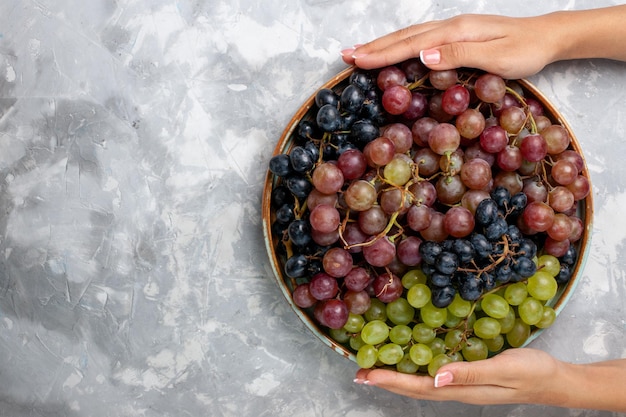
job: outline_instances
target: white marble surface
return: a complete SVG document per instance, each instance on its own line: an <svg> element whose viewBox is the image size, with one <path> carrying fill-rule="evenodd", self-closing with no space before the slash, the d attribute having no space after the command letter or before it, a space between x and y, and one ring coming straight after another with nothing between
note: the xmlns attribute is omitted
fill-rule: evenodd
<svg viewBox="0 0 626 417"><path fill-rule="evenodd" d="M0 360L0 416L182 416L253 417L506 416L609 416L614 414L526 405L481 407L411 400L351 382L357 366L320 343L294 315L274 282L263 242L260 201L267 162L286 122L316 87L345 67L339 58L339 50L415 22L469 12L523 15L612 4L617 1L575 0L564 1L406 0L279 0L152 0L3 0L0 4ZM553 64L531 79L563 112L581 141L591 172L596 207L591 253L580 285L553 327L532 343L564 360L579 362L626 357L626 255L626 164L626 64L597 60Z"/></svg>

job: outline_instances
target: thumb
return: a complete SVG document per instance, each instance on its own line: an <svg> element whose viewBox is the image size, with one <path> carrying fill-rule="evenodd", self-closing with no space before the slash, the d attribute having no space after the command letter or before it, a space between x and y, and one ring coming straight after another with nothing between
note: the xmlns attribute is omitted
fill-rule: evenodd
<svg viewBox="0 0 626 417"><path fill-rule="evenodd" d="M435 376L434 384L436 388L442 387L448 385L490 385L495 384L498 379L498 370L493 367L491 361L487 360L482 361L468 362L456 362L445 365L440 368Z"/></svg>
<svg viewBox="0 0 626 417"><path fill-rule="evenodd" d="M489 46L482 42L454 42L433 48L420 51L420 59L426 66L432 70L446 70L464 67L481 69L485 71L492 72L496 69L498 56L493 54Z"/></svg>

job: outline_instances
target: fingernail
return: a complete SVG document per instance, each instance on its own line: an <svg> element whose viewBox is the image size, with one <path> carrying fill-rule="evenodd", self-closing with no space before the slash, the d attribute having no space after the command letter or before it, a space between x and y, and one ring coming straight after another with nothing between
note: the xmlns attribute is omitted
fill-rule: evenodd
<svg viewBox="0 0 626 417"><path fill-rule="evenodd" d="M354 47L354 49L358 48L364 45L365 44L355 44Z"/></svg>
<svg viewBox="0 0 626 417"><path fill-rule="evenodd" d="M355 49L356 48L348 48L341 50L340 53L343 56L350 56L354 53Z"/></svg>
<svg viewBox="0 0 626 417"><path fill-rule="evenodd" d="M429 50L424 50L420 51L420 59L425 65L434 64L439 64L441 59L441 55L439 51L435 49L431 49Z"/></svg>
<svg viewBox="0 0 626 417"><path fill-rule="evenodd" d="M365 385L369 385L370 383L370 381L366 379L360 378L356 378L352 381L355 383Z"/></svg>
<svg viewBox="0 0 626 417"><path fill-rule="evenodd" d="M453 379L453 374L450 372L442 372L444 373L436 374L434 381L434 387L437 388L443 387L452 383Z"/></svg>

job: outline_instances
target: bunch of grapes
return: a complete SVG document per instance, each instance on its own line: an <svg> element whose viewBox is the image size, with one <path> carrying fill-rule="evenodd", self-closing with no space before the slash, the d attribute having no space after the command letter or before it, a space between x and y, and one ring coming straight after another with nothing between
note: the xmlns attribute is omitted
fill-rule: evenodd
<svg viewBox="0 0 626 417"><path fill-rule="evenodd" d="M591 192L581 155L572 148L568 129L548 118L540 101L530 96L514 81L472 70L429 71L416 59L375 71L353 70L342 87L319 89L314 98L315 106L294 130L291 149L270 159L269 170L277 178L271 196L275 250L283 260L284 273L291 282L293 302L312 316L332 339L354 352L360 367L394 366L399 372L434 374L440 366L451 361L483 359L506 348L523 346L534 329L549 327L557 316L549 303L570 278L578 257L577 245L583 234L583 222L577 213L578 204Z"/></svg>

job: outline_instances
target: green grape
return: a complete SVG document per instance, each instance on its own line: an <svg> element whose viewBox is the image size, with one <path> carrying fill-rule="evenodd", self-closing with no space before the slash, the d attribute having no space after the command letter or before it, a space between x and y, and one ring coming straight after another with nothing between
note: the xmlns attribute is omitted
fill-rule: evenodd
<svg viewBox="0 0 626 417"><path fill-rule="evenodd" d="M389 338L391 342L402 346L407 344L411 341L412 337L412 330L409 326L405 325L396 325L390 330L389 334Z"/></svg>
<svg viewBox="0 0 626 417"><path fill-rule="evenodd" d="M560 270L560 261L555 256L547 254L543 254L538 259L538 268L548 273L555 278L559 274Z"/></svg>
<svg viewBox="0 0 626 417"><path fill-rule="evenodd" d="M412 346L409 351L409 354L412 361L419 366L428 365L431 361L433 357L433 352L429 346L425 344L421 343L417 343Z"/></svg>
<svg viewBox="0 0 626 417"><path fill-rule="evenodd" d="M364 314L365 319L369 322L376 320L387 321L386 310L386 306L383 302L376 298L371 298L371 303L369 308Z"/></svg>
<svg viewBox="0 0 626 417"><path fill-rule="evenodd" d="M408 324L414 319L415 313L414 309L405 298L397 298L397 299L388 303L386 307L386 314L388 319L395 324Z"/></svg>
<svg viewBox="0 0 626 417"><path fill-rule="evenodd" d="M366 369L372 368L377 362L378 358L378 351L373 345L366 344L359 348L356 355L356 362L359 367Z"/></svg>
<svg viewBox="0 0 626 417"><path fill-rule="evenodd" d="M512 330L506 333L506 339L510 346L514 348L520 347L526 342L530 335L530 326L524 322L520 317L515 320L515 324Z"/></svg>
<svg viewBox="0 0 626 417"><path fill-rule="evenodd" d="M433 356L446 352L446 348L445 343L443 339L439 337L436 337L429 345L433 354Z"/></svg>
<svg viewBox="0 0 626 417"><path fill-rule="evenodd" d="M500 322L501 328L501 333L505 334L509 332L513 327L516 319L515 311L513 308L509 308L509 311L506 317L497 320Z"/></svg>
<svg viewBox="0 0 626 417"><path fill-rule="evenodd" d="M419 365L415 364L408 353L405 353L402 359L396 366L396 370L401 373L410 374L415 374L419 369Z"/></svg>
<svg viewBox="0 0 626 417"><path fill-rule="evenodd" d="M329 329L329 334L333 340L337 341L339 343L348 343L351 337L352 333L348 331L345 329L331 329L333 328Z"/></svg>
<svg viewBox="0 0 626 417"><path fill-rule="evenodd" d="M376 345L382 343L388 338L389 334L389 328L385 322L381 320L374 320L365 324L361 332L361 337L366 344Z"/></svg>
<svg viewBox="0 0 626 417"><path fill-rule="evenodd" d="M464 318L468 316L472 310L472 302L465 300L457 293L454 298L452 302L447 307L449 313L454 316L460 318Z"/></svg>
<svg viewBox="0 0 626 417"><path fill-rule="evenodd" d="M421 308L421 317L423 322L434 328L440 327L445 323L447 316L447 308L440 308L436 307L429 301L426 305Z"/></svg>
<svg viewBox="0 0 626 417"><path fill-rule="evenodd" d="M483 297L481 302L482 310L489 316L498 319L505 318L508 314L510 309L509 304L504 298L498 295L494 294L488 294Z"/></svg>
<svg viewBox="0 0 626 417"><path fill-rule="evenodd" d="M504 335L500 334L499 335L492 339L483 339L483 340L487 347L490 352L499 352L504 346L505 340Z"/></svg>
<svg viewBox="0 0 626 417"><path fill-rule="evenodd" d="M362 315L352 314L354 313L349 313L347 322L344 326L345 330L351 333L357 333L361 331L365 323L365 321Z"/></svg>
<svg viewBox="0 0 626 417"><path fill-rule="evenodd" d="M349 343L349 345L353 351L357 351L365 344L359 334L354 336L350 338Z"/></svg>
<svg viewBox="0 0 626 417"><path fill-rule="evenodd" d="M401 279L402 284L404 288L408 290L412 287L417 284L426 284L427 278L423 271L420 269L411 269L404 274Z"/></svg>
<svg viewBox="0 0 626 417"><path fill-rule="evenodd" d="M441 367L446 364L453 362L453 361L449 356L444 353L440 353L434 357L428 365L428 372L431 377L434 377L439 369Z"/></svg>
<svg viewBox="0 0 626 417"><path fill-rule="evenodd" d="M558 288L558 284L555 278L547 272L540 270L530 277L527 282L527 287L529 295L538 300L546 301L554 297L556 294Z"/></svg>
<svg viewBox="0 0 626 417"><path fill-rule="evenodd" d="M464 319L453 315L449 313L449 310L447 316L445 323L444 321L444 326L447 328L456 328Z"/></svg>
<svg viewBox="0 0 626 417"><path fill-rule="evenodd" d="M488 357L489 350L486 342L481 339L477 337L472 337L467 340L466 346L462 350L463 357L468 361L473 361L485 359Z"/></svg>
<svg viewBox="0 0 626 417"><path fill-rule="evenodd" d="M408 290L406 297L407 300L410 305L415 308L421 308L425 306L430 301L431 297L431 292L430 288L426 285L421 283L417 283Z"/></svg>
<svg viewBox="0 0 626 417"><path fill-rule="evenodd" d="M402 347L394 343L389 343L382 346L378 349L378 358L383 364L388 365L394 365L401 361L404 355Z"/></svg>
<svg viewBox="0 0 626 417"><path fill-rule="evenodd" d="M525 300L528 295L528 291L525 283L521 282L517 282L509 285L506 288L504 296L505 300L512 306L518 306L521 302Z"/></svg>
<svg viewBox="0 0 626 417"><path fill-rule="evenodd" d="M554 322L556 318L556 314L555 310L551 307L547 306L544 306L543 309L542 318L535 325L536 327L544 329L550 327Z"/></svg>
<svg viewBox="0 0 626 417"><path fill-rule="evenodd" d="M463 356L461 352L462 351L458 351L451 353L447 353L447 355L451 360L453 362L460 362L464 360Z"/></svg>
<svg viewBox="0 0 626 417"><path fill-rule="evenodd" d="M447 348L451 350L455 350L462 349L465 345L465 335L463 331L458 329L453 329L446 333L444 338L444 342Z"/></svg>
<svg viewBox="0 0 626 417"><path fill-rule="evenodd" d="M538 300L532 297L528 297L518 306L518 314L519 318L523 320L526 324L531 325L538 323L541 319L543 315L543 304Z"/></svg>
<svg viewBox="0 0 626 417"><path fill-rule="evenodd" d="M383 175L386 180L395 185L402 186L408 182L412 175L412 171L411 166L405 159L401 158L394 158L384 167L383 171Z"/></svg>
<svg viewBox="0 0 626 417"><path fill-rule="evenodd" d="M418 323L413 327L412 334L413 340L419 343L423 343L425 344L430 343L436 338L436 334L435 330L431 327L424 323Z"/></svg>
<svg viewBox="0 0 626 417"><path fill-rule="evenodd" d="M483 339L490 339L495 337L501 333L501 326L499 321L491 317L482 317L477 319L473 326L474 334L479 337Z"/></svg>

